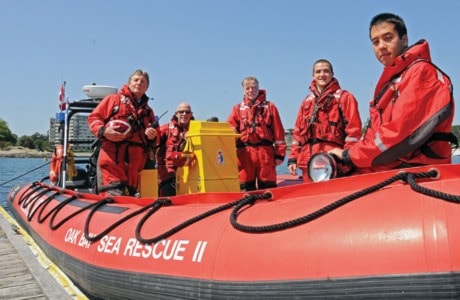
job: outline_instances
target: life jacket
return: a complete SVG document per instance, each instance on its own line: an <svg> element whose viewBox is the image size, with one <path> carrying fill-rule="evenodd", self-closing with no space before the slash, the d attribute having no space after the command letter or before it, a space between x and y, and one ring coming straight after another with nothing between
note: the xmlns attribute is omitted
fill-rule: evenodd
<svg viewBox="0 0 460 300"><path fill-rule="evenodd" d="M393 78L386 83L371 104L371 108L374 108L374 114L378 114L377 118L382 119L384 118L383 114L387 111L386 109L389 104L394 105L398 99L399 95L399 85L409 68L418 63L427 63L435 67L438 72L438 76L442 81L449 82L450 101L453 105L454 102L453 97L453 88L449 76L445 73L431 61L426 59L416 59L403 70L399 73L394 75ZM430 146L433 142L442 141L450 143L456 150L458 147L458 139L450 132L433 132L431 135L418 149L424 155L428 158L433 159L446 159L451 155L442 156L433 151ZM393 91L393 97L383 97L389 89ZM365 133L370 126L370 119L365 128Z"/></svg>
<svg viewBox="0 0 460 300"><path fill-rule="evenodd" d="M185 136L188 131L188 128L181 129L176 119L172 119L170 122L161 126L161 130L159 146L157 153L158 164L174 165L172 161L169 161L173 153L185 151L184 150L186 142Z"/></svg>
<svg viewBox="0 0 460 300"><path fill-rule="evenodd" d="M248 106L243 100L239 106L239 113L240 121L238 130L242 135L236 147L267 145L273 145L274 141L274 135L271 129L273 121L273 116L271 107L272 103L266 100L261 102L257 103L252 106Z"/></svg>
<svg viewBox="0 0 460 300"><path fill-rule="evenodd" d="M144 133L145 128L147 128L149 121L148 117L152 110L148 105L144 108L142 104L138 106L133 105L130 98L124 95L119 94L119 101L117 106L119 110L114 112L105 120L105 124L106 123L112 120L120 120L129 123L131 126L131 131L127 137L127 140L136 140L140 142L145 142L146 139Z"/></svg>
<svg viewBox="0 0 460 300"><path fill-rule="evenodd" d="M274 103L266 100L266 90L260 90L257 98L253 103L245 97L242 102L238 103L232 107L232 110L227 120L234 132L242 135L236 141L236 148L263 146L266 147L273 147L276 160L283 160L286 154L285 131L277 108Z"/></svg>
<svg viewBox="0 0 460 300"><path fill-rule="evenodd" d="M188 128L181 128L175 116L174 115L170 122L163 124L160 128L160 136L158 148L156 152L158 175L160 182L162 183L172 178L175 178L175 173L178 167L184 165L186 161L182 159L182 153L184 152L186 144L186 140L185 136L188 131Z"/></svg>
<svg viewBox="0 0 460 300"><path fill-rule="evenodd" d="M161 143L165 144L168 143L168 145L174 145L174 151L182 151L184 150L185 142L185 135L188 131L188 128L182 129L180 127L177 122L173 121L172 121L167 126L168 130L166 134L161 136L160 145Z"/></svg>
<svg viewBox="0 0 460 300"><path fill-rule="evenodd" d="M116 151L116 158L118 158L118 153L122 147L124 147L123 160L124 164L128 164L130 159L129 154L129 147L142 147L149 158L153 152L153 146L150 147L144 133L150 122L149 117L153 110L148 106L143 104L147 101L143 99L144 102L136 106L132 103L131 99L123 94L118 94L119 98L118 102L111 114L108 118L104 120L105 125L112 120L120 120L129 123L131 126L131 130L125 140L120 142L116 142L116 143L103 139L104 142L109 142L114 144ZM120 162L114 161L115 165Z"/></svg>
<svg viewBox="0 0 460 300"><path fill-rule="evenodd" d="M347 121L343 114L341 100L344 90L339 88L332 94L328 95L324 103L318 103L314 94L312 93L304 100L303 113L304 122L305 126L300 131L300 147L307 144L312 145L319 143L330 143L342 148L344 146L346 134L345 129L347 125Z"/></svg>

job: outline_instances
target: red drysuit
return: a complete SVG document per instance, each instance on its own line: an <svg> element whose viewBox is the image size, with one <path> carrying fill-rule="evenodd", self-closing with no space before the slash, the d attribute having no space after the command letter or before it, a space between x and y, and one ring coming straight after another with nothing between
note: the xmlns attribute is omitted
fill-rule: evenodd
<svg viewBox="0 0 460 300"><path fill-rule="evenodd" d="M335 147L347 148L356 143L361 136L362 125L358 109L358 103L352 94L347 91L341 90L339 83L334 77L331 82L327 85L321 93L317 89L316 82L313 80L310 85L311 92L303 101L300 106L295 123L292 140L292 144L288 164L295 164L302 170L304 181L308 181L307 170L307 164L312 155L321 152L327 152Z"/></svg>
<svg viewBox="0 0 460 300"><path fill-rule="evenodd" d="M144 94L140 101L135 100L127 85L125 84L117 94L112 94L105 97L102 101L88 117L88 122L91 132L100 138L102 143L99 156L98 162L101 169L104 187L118 185L126 186L129 195L133 195L137 192L138 182L138 174L143 169L147 159L147 153L155 141L148 140L144 133L146 128L155 122L153 109L148 104L149 98ZM106 125L110 120L121 120L127 122L131 125L131 131L127 139L121 142L115 143L106 139L102 135L103 131Z"/></svg>
<svg viewBox="0 0 460 300"><path fill-rule="evenodd" d="M227 121L236 132L242 135L237 141L237 151L239 174L240 186L241 190L251 190L255 189L256 181L259 189L267 188L276 186L276 166L275 159L284 160L286 152L285 134L279 113L275 105L271 102L266 100L266 90L260 90L257 99L252 103L245 97L242 102L233 107Z"/></svg>
<svg viewBox="0 0 460 300"><path fill-rule="evenodd" d="M372 167L372 171L390 169L418 165L451 163L451 147L449 143L452 139L451 128L454 115L454 104L451 81L448 76L431 63L428 42L421 40L397 57L394 65L385 67L376 87L373 99L370 104L370 123L362 140L357 143L343 153L344 162L363 168Z"/></svg>

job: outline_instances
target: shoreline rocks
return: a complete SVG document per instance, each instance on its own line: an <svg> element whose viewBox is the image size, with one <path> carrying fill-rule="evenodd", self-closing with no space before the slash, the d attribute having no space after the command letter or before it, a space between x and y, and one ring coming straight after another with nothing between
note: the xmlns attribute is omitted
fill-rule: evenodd
<svg viewBox="0 0 460 300"><path fill-rule="evenodd" d="M37 150L20 147L11 147L9 148L0 150L0 157L9 158L51 158L52 154L52 152L40 151Z"/></svg>

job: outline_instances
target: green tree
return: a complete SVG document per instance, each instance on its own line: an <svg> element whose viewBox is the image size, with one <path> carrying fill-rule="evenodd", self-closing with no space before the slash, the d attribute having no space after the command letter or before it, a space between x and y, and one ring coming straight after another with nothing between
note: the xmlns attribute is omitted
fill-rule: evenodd
<svg viewBox="0 0 460 300"><path fill-rule="evenodd" d="M12 145L16 145L17 141L17 136L11 132L11 131L6 121L1 118L0 119L0 142L2 142L0 146L7 147Z"/></svg>
<svg viewBox="0 0 460 300"><path fill-rule="evenodd" d="M31 137L34 142L35 146L35 148L42 151L49 150L49 140L48 135L38 134L40 133L36 132Z"/></svg>
<svg viewBox="0 0 460 300"><path fill-rule="evenodd" d="M31 149L35 149L35 144L31 137L29 136L23 135L25 136L21 136L18 141L18 145L22 147L30 148Z"/></svg>
<svg viewBox="0 0 460 300"><path fill-rule="evenodd" d="M31 149L35 149L43 151L49 151L50 148L48 136L37 132L30 136L25 135L20 137L18 143L19 146L26 147Z"/></svg>

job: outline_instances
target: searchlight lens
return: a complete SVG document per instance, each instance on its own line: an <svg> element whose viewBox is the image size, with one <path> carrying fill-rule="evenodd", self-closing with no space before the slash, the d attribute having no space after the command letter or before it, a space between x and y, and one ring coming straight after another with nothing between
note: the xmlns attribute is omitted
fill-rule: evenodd
<svg viewBox="0 0 460 300"><path fill-rule="evenodd" d="M310 160L308 164L308 175L311 181L315 182L326 181L336 177L336 163L334 159L330 154L326 153L318 153L313 155Z"/></svg>

